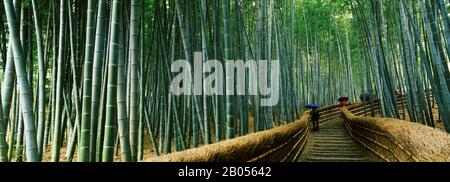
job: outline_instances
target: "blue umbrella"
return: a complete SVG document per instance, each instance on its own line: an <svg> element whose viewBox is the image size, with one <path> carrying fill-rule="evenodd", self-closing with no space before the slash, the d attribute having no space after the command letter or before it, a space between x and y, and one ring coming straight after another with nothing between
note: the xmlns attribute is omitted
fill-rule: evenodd
<svg viewBox="0 0 450 182"><path fill-rule="evenodd" d="M321 107L315 104L307 104L309 105L305 105L305 108L312 109L316 109Z"/></svg>

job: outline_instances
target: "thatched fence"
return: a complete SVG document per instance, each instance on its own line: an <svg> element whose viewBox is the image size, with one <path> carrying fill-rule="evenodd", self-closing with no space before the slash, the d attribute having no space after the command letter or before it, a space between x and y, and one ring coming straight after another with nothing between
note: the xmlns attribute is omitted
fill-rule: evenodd
<svg viewBox="0 0 450 182"><path fill-rule="evenodd" d="M306 143L309 130L308 123L310 115L309 112L304 112L299 119L289 124L265 131L255 133L233 139L220 142L180 152L164 155L150 160L150 162L239 162L286 161L296 161Z"/></svg>
<svg viewBox="0 0 450 182"><path fill-rule="evenodd" d="M348 110L343 110L343 115L346 120L346 127L353 138L365 148L383 161L392 162L450 162L450 135L438 129L416 123L390 118L362 117L355 116Z"/></svg>

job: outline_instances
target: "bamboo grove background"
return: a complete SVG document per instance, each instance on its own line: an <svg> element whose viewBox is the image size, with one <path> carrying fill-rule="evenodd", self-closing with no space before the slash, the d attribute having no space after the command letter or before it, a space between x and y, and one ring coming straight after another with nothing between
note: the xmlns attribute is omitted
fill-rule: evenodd
<svg viewBox="0 0 450 182"><path fill-rule="evenodd" d="M401 118L435 127L438 122L443 122L446 131L450 133L450 74L449 70L450 40L449 0L196 0L82 0L50 0L46 1L26 0L2 0L0 7L0 79L1 83L0 118L0 161L75 161L88 162L139 161L162 154L179 151L268 129L291 122L301 114L304 104L313 103L323 105L334 104L340 95L349 96L352 102L357 102L361 93L369 93L382 102L382 116ZM194 52L202 51L203 60L281 60L280 82L281 100L275 107L259 107L259 96L174 96L169 93L169 85L174 75L170 70L170 64L177 59L186 59L192 63ZM400 110L395 103L395 94L405 94L404 106ZM433 108L438 108L439 119L433 118Z"/></svg>

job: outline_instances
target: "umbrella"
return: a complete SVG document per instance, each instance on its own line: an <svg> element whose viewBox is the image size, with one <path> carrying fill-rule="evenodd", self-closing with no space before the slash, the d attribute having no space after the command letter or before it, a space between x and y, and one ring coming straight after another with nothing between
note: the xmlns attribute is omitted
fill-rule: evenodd
<svg viewBox="0 0 450 182"><path fill-rule="evenodd" d="M309 105L305 105L305 108L312 109L316 109L321 107L315 104L307 104Z"/></svg>
<svg viewBox="0 0 450 182"><path fill-rule="evenodd" d="M369 101L371 97L371 94L369 93L365 93L360 95L360 99L363 101Z"/></svg>
<svg viewBox="0 0 450 182"><path fill-rule="evenodd" d="M338 101L340 102L344 101L348 101L349 98L346 96L343 96L339 97Z"/></svg>

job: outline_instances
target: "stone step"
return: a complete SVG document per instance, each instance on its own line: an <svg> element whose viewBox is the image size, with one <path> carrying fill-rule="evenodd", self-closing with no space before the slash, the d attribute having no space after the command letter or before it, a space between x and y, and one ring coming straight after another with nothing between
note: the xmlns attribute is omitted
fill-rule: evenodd
<svg viewBox="0 0 450 182"><path fill-rule="evenodd" d="M301 161L312 162L355 162L372 161L357 145L353 139L349 134L346 129L342 119L334 119L336 120L331 120L324 123L320 124L319 130L311 132L305 151L300 159Z"/></svg>
<svg viewBox="0 0 450 182"><path fill-rule="evenodd" d="M343 151L345 150L338 151L334 150L336 151L324 150L312 150L314 151L309 151L309 152L308 156L309 155L313 153L326 154L330 156L341 154L363 154L360 152L355 150L351 151Z"/></svg>
<svg viewBox="0 0 450 182"><path fill-rule="evenodd" d="M342 126L340 125L333 125L325 126L323 125L318 127L323 129L321 130L341 130L342 132L343 124Z"/></svg>
<svg viewBox="0 0 450 182"><path fill-rule="evenodd" d="M332 144L322 144L314 143L310 145L311 149L325 149L342 150L359 150L359 149L356 145L352 145L348 144L346 145Z"/></svg>
<svg viewBox="0 0 450 182"><path fill-rule="evenodd" d="M346 148L357 148L354 144L350 143L346 144L332 143L318 143L314 142L313 145L313 147L321 146L324 147L329 147L333 148L331 147Z"/></svg>
<svg viewBox="0 0 450 182"><path fill-rule="evenodd" d="M315 137L320 138L345 138L351 140L353 140L348 134L344 133L340 134L336 133L331 133L329 134L315 134L314 137L317 138Z"/></svg>
<svg viewBox="0 0 450 182"><path fill-rule="evenodd" d="M347 136L348 134L347 132L343 131L337 131L339 132L335 131L320 131L320 133L316 133L316 135L320 136L335 135Z"/></svg>
<svg viewBox="0 0 450 182"><path fill-rule="evenodd" d="M333 131L332 132L324 131L320 131L322 132L316 134L319 136L323 135L321 136L334 135L339 135L346 136L348 135L347 132L341 131L337 132Z"/></svg>
<svg viewBox="0 0 450 182"><path fill-rule="evenodd" d="M365 162L370 161L370 159L365 157L318 157L310 156L306 159L310 161L321 162Z"/></svg>
<svg viewBox="0 0 450 182"><path fill-rule="evenodd" d="M333 140L335 141L331 140L316 140L315 139L314 144L326 144L324 145L330 144L334 144L349 145L353 145L355 144L351 141Z"/></svg>
<svg viewBox="0 0 450 182"><path fill-rule="evenodd" d="M362 158L366 157L362 154L332 154L334 155L319 153L312 153L308 155L311 157L323 157L327 158L328 156L328 158L332 157L339 158Z"/></svg>
<svg viewBox="0 0 450 182"><path fill-rule="evenodd" d="M337 141L352 141L353 143L353 139L352 138L347 136L343 137L335 137L319 136L315 136L314 138L315 142L317 140L322 140Z"/></svg>
<svg viewBox="0 0 450 182"><path fill-rule="evenodd" d="M316 148L311 148L310 152L327 152L332 153L330 152L343 153L341 152L350 153L359 153L359 149L355 148L346 148L342 149L336 148L322 148L324 147L319 148L315 147Z"/></svg>
<svg viewBox="0 0 450 182"><path fill-rule="evenodd" d="M316 156L329 157L333 156L346 157L364 157L365 155L359 152L357 153L341 152L343 153L333 152L335 153L331 152L321 152L313 151L308 155L312 156Z"/></svg>

